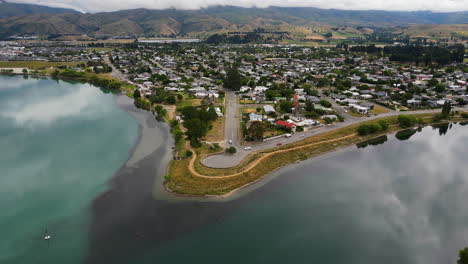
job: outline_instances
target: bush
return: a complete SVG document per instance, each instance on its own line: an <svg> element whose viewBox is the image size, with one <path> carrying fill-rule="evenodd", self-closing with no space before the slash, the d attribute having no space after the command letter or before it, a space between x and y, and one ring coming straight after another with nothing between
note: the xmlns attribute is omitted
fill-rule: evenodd
<svg viewBox="0 0 468 264"><path fill-rule="evenodd" d="M173 131L173 132L175 143L177 143L182 139L184 134L180 129L181 128L178 128Z"/></svg>
<svg viewBox="0 0 468 264"><path fill-rule="evenodd" d="M192 151L188 150L185 152L185 156L187 157L191 157L193 155Z"/></svg>
<svg viewBox="0 0 468 264"><path fill-rule="evenodd" d="M321 116L315 112L307 112L303 115L307 118L317 119Z"/></svg>
<svg viewBox="0 0 468 264"><path fill-rule="evenodd" d="M166 98L166 102L169 104L174 104L176 103L176 99L175 96L169 96Z"/></svg>
<svg viewBox="0 0 468 264"><path fill-rule="evenodd" d="M190 141L190 145L194 148L198 148L202 146L202 144L200 140L196 139L193 139L193 137Z"/></svg>
<svg viewBox="0 0 468 264"><path fill-rule="evenodd" d="M461 117L464 118L468 118L468 113L461 113Z"/></svg>
<svg viewBox="0 0 468 264"><path fill-rule="evenodd" d="M221 148L219 144L220 143L213 143L212 145L212 149L215 150L217 150Z"/></svg>
<svg viewBox="0 0 468 264"><path fill-rule="evenodd" d="M326 124L330 124L333 123L333 119L329 118L330 117L326 117L322 120L324 120Z"/></svg>
<svg viewBox="0 0 468 264"><path fill-rule="evenodd" d="M439 122L444 119L444 115L440 113L439 113L435 115L432 120L434 122Z"/></svg>
<svg viewBox="0 0 468 264"><path fill-rule="evenodd" d="M383 129L378 123L375 123L371 124L363 124L358 127L358 134L362 136L363 136L375 133L381 131L385 130L387 129Z"/></svg>
<svg viewBox="0 0 468 264"><path fill-rule="evenodd" d="M233 154L237 152L236 148L232 146L226 149L226 153L228 153Z"/></svg>
<svg viewBox="0 0 468 264"><path fill-rule="evenodd" d="M174 127L178 126L178 121L176 120L171 120L169 123L171 128L176 128Z"/></svg>
<svg viewBox="0 0 468 264"><path fill-rule="evenodd" d="M386 120L380 120L378 123L381 129L381 130L386 131L389 127L389 122Z"/></svg>
<svg viewBox="0 0 468 264"><path fill-rule="evenodd" d="M415 125L417 122L417 120L415 116L409 115L399 115L398 118L398 120L400 127L405 128L411 127Z"/></svg>
<svg viewBox="0 0 468 264"><path fill-rule="evenodd" d="M324 107L330 108L332 106L330 102L327 101L322 99L321 101L320 99L320 104Z"/></svg>

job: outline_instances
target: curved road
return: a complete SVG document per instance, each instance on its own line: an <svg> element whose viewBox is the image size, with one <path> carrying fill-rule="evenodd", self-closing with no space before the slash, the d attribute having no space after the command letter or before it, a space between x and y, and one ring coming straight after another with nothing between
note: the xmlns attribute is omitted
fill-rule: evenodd
<svg viewBox="0 0 468 264"><path fill-rule="evenodd" d="M276 147L276 144L281 143L284 145L299 141L311 136L320 134L365 121L386 117L395 116L403 114L413 114L436 113L440 112L440 109L421 110L400 112L394 111L369 117L359 117L347 118L344 122L318 126L306 132L301 132L293 134L290 138L282 137L264 142L253 144L251 146L253 150L247 151L238 143L238 128L239 122L237 119L237 102L234 95L234 101L230 96L226 113L226 128L225 132L226 136L231 136L234 145L238 151L234 154L225 154L225 153L209 156L202 161L202 164L208 167L217 168L227 168L237 166L250 152L262 150ZM462 110L467 110L466 106L463 108L454 108L453 111ZM233 101L236 106L235 107L231 106ZM228 119L228 115L233 118ZM230 123L235 121L237 123Z"/></svg>

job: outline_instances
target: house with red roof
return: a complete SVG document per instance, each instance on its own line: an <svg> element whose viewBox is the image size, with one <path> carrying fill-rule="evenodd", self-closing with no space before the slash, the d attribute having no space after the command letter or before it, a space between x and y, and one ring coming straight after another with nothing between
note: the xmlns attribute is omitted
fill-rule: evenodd
<svg viewBox="0 0 468 264"><path fill-rule="evenodd" d="M278 120L276 123L277 125L288 129L294 132L296 129L296 125L294 123L286 122L287 121Z"/></svg>

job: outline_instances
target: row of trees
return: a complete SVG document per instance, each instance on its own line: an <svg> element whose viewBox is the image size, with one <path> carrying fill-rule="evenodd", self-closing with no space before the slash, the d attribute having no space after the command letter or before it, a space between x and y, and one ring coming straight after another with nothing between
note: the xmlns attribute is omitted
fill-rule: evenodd
<svg viewBox="0 0 468 264"><path fill-rule="evenodd" d="M465 52L463 44L457 44L455 45L446 46L428 45L416 45L394 46L387 46L383 48L376 47L375 45L359 46L350 47L350 51L359 52L382 54L388 55L390 60L404 63L405 62L413 62L418 65L423 64L427 66L434 64L441 65L446 65L453 62L463 62Z"/></svg>
<svg viewBox="0 0 468 264"><path fill-rule="evenodd" d="M65 69L61 71L57 70L56 70L52 73L52 77L59 78L59 77L68 78L74 78L83 80L88 82L93 85L104 89L108 89L112 91L119 91L122 85L120 81L109 79L100 78L95 75L90 76L83 72L79 72L72 69Z"/></svg>

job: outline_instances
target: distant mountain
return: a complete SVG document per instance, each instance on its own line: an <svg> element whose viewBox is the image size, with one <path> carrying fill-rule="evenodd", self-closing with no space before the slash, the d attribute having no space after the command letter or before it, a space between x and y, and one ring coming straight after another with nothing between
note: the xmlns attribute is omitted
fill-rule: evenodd
<svg viewBox="0 0 468 264"><path fill-rule="evenodd" d="M0 19L8 18L9 17L22 16L36 14L47 14L70 13L80 13L77 11L72 9L58 8L54 8L45 6L30 4L26 4L12 3L0 0Z"/></svg>
<svg viewBox="0 0 468 264"><path fill-rule="evenodd" d="M71 13L43 14L37 13L14 17L8 17L0 20L0 37L19 34L42 35L79 35L86 34L97 37L108 36L182 36L198 37L230 31L250 31L258 28L262 28L268 31L287 31L297 36L303 37L308 36L319 37L332 29L337 37L355 36L367 32L367 27L384 26L402 26L414 24L468 24L468 12L437 13L427 12L354 11L328 9L288 7L246 8L227 6L215 6L197 10L179 10L173 9L157 10L139 9L97 13L93 14Z"/></svg>

